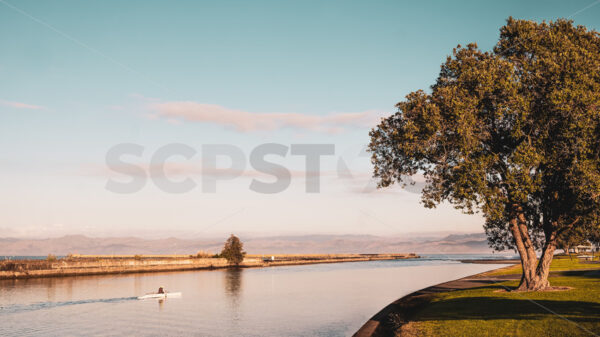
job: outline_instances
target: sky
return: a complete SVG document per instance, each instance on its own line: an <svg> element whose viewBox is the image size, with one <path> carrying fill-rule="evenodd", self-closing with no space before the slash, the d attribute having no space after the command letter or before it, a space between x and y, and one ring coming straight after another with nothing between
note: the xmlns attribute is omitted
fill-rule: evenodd
<svg viewBox="0 0 600 337"><path fill-rule="evenodd" d="M369 155L364 150L370 129L395 110L393 106L411 91L429 88L437 76L441 64L456 45L476 42L481 49L490 50L498 40L499 30L509 16L536 21L568 18L591 29L600 30L600 1L230 1L60 1L0 0L0 237L49 237L75 233L94 236L189 237L212 237L234 233L245 235L360 234L399 236L417 233L481 232L484 219L479 215L465 215L446 203L433 210L422 208L417 188L374 190ZM252 164L253 153L263 144L273 143L283 152L264 157L290 174L290 186L275 194L252 191L252 181L267 183L277 180ZM307 166L307 157L293 153L300 144L332 144L334 152L320 157L319 173ZM234 160L219 156L215 170L208 171L207 148L222 143L242 154ZM191 183L192 188L175 193L164 186L164 181ZM111 191L110 182L136 187L127 193ZM157 175L155 159L165 153L162 178ZM307 181L314 185L315 176L319 178L319 193L306 192ZM110 152L128 148L116 163ZM217 186L214 192L206 191L210 179ZM221 172L235 163L228 176Z"/></svg>

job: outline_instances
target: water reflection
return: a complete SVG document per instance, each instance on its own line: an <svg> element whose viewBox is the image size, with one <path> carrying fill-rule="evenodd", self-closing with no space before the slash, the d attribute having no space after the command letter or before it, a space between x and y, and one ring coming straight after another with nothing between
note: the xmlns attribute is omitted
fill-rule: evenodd
<svg viewBox="0 0 600 337"><path fill-rule="evenodd" d="M230 328L235 329L239 328L239 324L242 320L241 299L242 298L241 293L243 277L243 268L232 268L226 270L224 274L224 283L225 293L229 301L230 322L229 323Z"/></svg>
<svg viewBox="0 0 600 337"><path fill-rule="evenodd" d="M65 292L67 297L69 298L73 298L73 286L74 278L67 278L65 281Z"/></svg>
<svg viewBox="0 0 600 337"><path fill-rule="evenodd" d="M243 269L241 268L233 268L231 269L227 269L225 273L225 289L226 293L229 297L233 299L238 299L241 288Z"/></svg>
<svg viewBox="0 0 600 337"><path fill-rule="evenodd" d="M133 282L134 290L136 294L139 294L144 292L143 287L143 282L144 276L140 275L141 274L137 274L133 276Z"/></svg>
<svg viewBox="0 0 600 337"><path fill-rule="evenodd" d="M57 282L55 278L51 278L45 283L46 291L46 297L47 301L51 302L55 300L57 288L56 283Z"/></svg>

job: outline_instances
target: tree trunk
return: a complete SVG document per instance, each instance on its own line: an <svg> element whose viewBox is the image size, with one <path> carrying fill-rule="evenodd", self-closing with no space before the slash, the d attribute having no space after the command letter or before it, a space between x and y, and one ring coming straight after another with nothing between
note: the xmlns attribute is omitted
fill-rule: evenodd
<svg viewBox="0 0 600 337"><path fill-rule="evenodd" d="M570 253L570 249L568 254L571 261L572 261L572 254Z"/></svg>
<svg viewBox="0 0 600 337"><path fill-rule="evenodd" d="M514 290L519 291L534 291L546 289L550 286L548 281L549 269L556 247L554 233L549 239L548 237L543 248L542 255L538 261L532 242L529 235L524 216L521 212L510 222L510 227L515 243L516 248L519 253L523 270L519 286Z"/></svg>

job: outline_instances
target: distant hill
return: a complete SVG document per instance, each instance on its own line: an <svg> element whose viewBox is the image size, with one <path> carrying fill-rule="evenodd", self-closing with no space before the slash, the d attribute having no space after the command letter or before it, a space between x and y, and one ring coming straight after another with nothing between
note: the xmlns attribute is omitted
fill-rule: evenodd
<svg viewBox="0 0 600 337"><path fill-rule="evenodd" d="M364 253L404 252L427 253L491 253L484 234L454 234L438 239L411 239L399 237L386 237L366 235L308 235L241 238L248 253L255 254ZM95 238L79 235L69 235L64 237L43 239L0 238L0 255L18 255L41 256L49 254L64 255L69 253L88 254L193 254L200 250L208 251L216 253L220 251L226 238L194 239L167 238L163 239L145 239L133 237L117 237Z"/></svg>

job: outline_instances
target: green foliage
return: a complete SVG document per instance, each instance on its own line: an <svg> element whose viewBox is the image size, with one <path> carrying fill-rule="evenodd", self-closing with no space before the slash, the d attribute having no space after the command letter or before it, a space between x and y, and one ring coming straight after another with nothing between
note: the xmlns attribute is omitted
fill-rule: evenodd
<svg viewBox="0 0 600 337"><path fill-rule="evenodd" d="M379 186L384 187L394 183L404 183L404 177L419 173L424 175L427 183L421 195L424 206L431 208L445 200L467 213L482 212L486 220L485 229L491 246L499 250L515 247L515 232L511 230L510 222L523 224L526 232L521 235L525 244L519 252L522 256L529 245L553 249L558 235L573 228L599 229L600 220L600 34L566 20L539 23L509 18L500 31L500 40L491 52L481 52L475 44L457 47L442 66L439 76L430 93L421 90L408 94L405 100L397 104L398 112L382 121L370 134L374 176L379 178Z"/></svg>
<svg viewBox="0 0 600 337"><path fill-rule="evenodd" d="M565 253L569 254L569 249L574 247L578 245L585 245L588 243L586 239L586 234L583 227L576 227L565 231L558 237L557 242L557 247L564 250Z"/></svg>
<svg viewBox="0 0 600 337"><path fill-rule="evenodd" d="M56 256L52 254L48 254L47 258L45 259L49 262L53 262L57 261L57 257Z"/></svg>
<svg viewBox="0 0 600 337"><path fill-rule="evenodd" d="M228 263L232 265L239 265L243 260L246 253L244 252L243 248L243 244L238 237L232 234L231 235L226 242L220 254L221 257L227 259Z"/></svg>

